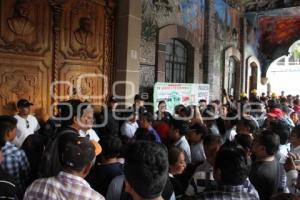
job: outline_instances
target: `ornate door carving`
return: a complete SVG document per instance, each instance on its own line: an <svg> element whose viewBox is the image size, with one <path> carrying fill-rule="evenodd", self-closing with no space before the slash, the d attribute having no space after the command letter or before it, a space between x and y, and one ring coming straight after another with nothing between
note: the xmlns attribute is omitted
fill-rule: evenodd
<svg viewBox="0 0 300 200"><path fill-rule="evenodd" d="M114 31L114 2L110 0L12 0L0 0L0 105L0 114L7 112L7 109L13 109L7 106L10 102L14 102L21 98L26 98L34 103L33 110L39 110L42 108L44 113L49 113L51 103L68 98L69 91L76 91L79 98L96 102L103 102L101 96L105 95L108 87L111 81L110 72L112 71ZM53 84L57 81L65 81L70 82L67 84ZM51 90L54 94L49 94Z"/></svg>
<svg viewBox="0 0 300 200"><path fill-rule="evenodd" d="M46 108L50 103L48 96L48 90L50 81L50 77L52 69L51 52L52 46L50 42L52 38L51 31L51 23L49 6L47 1L39 0L17 0L11 1L1 0L0 5L1 20L0 25L0 102L1 104L0 113L11 111L12 107L6 107L21 98L27 98L35 104L33 108Z"/></svg>

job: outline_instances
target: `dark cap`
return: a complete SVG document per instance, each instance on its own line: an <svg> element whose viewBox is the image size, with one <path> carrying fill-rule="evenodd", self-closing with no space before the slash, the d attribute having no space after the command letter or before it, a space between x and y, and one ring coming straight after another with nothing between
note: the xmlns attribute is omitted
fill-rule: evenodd
<svg viewBox="0 0 300 200"><path fill-rule="evenodd" d="M17 107L20 108L28 107L33 105L34 104L25 99L20 99L17 103Z"/></svg>
<svg viewBox="0 0 300 200"><path fill-rule="evenodd" d="M82 169L95 158L96 154L95 153L95 147L92 142L91 142L85 137L79 137L78 135L74 134L68 134L63 137L64 142L62 143L60 151L60 155L62 166L64 166L70 168L74 170L80 170Z"/></svg>
<svg viewBox="0 0 300 200"><path fill-rule="evenodd" d="M208 134L208 130L204 125L197 123L195 124L191 126L190 125L189 132L190 133L194 132L198 135L199 134L203 135L207 135Z"/></svg>
<svg viewBox="0 0 300 200"><path fill-rule="evenodd" d="M135 102L137 100L142 100L140 95L138 94L136 94L134 98Z"/></svg>
<svg viewBox="0 0 300 200"><path fill-rule="evenodd" d="M117 103L118 101L116 97L112 96L108 99L108 103Z"/></svg>
<svg viewBox="0 0 300 200"><path fill-rule="evenodd" d="M187 122L182 120L178 120L174 119L173 121L172 119L172 125L174 129L178 129L180 134L181 135L185 135L191 131Z"/></svg>

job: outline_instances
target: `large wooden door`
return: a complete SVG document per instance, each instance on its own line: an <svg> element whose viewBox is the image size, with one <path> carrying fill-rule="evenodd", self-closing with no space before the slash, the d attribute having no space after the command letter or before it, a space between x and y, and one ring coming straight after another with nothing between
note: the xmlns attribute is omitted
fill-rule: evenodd
<svg viewBox="0 0 300 200"><path fill-rule="evenodd" d="M55 102L70 98L70 95L86 100L99 103L103 101L111 81L113 56L114 26L114 4L112 0L0 0L0 114L7 113L12 114L14 111L14 104L19 98L24 98L28 99L34 103L33 110L37 113L50 113L51 105Z"/></svg>

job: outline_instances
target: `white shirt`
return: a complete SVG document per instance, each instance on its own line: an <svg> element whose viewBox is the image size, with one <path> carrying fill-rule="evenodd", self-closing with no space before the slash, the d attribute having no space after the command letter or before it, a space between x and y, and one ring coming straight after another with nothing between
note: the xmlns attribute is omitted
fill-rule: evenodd
<svg viewBox="0 0 300 200"><path fill-rule="evenodd" d="M195 144L190 145L191 153L191 158L193 163L196 163L201 162L207 159L206 158L204 151L203 144L201 141L201 143Z"/></svg>
<svg viewBox="0 0 300 200"><path fill-rule="evenodd" d="M300 145L296 147L291 149L292 154L293 153L297 153L295 154L300 155Z"/></svg>
<svg viewBox="0 0 300 200"><path fill-rule="evenodd" d="M130 138L134 137L136 131L138 127L138 123L137 122L133 122L133 123L129 121L127 121L123 123L120 130L121 131L121 135L124 136L125 136L130 139Z"/></svg>
<svg viewBox="0 0 300 200"><path fill-rule="evenodd" d="M93 140L97 142L100 140L96 132L92 129L89 129L85 132L81 130L79 130L79 135L82 137L87 137L85 136L89 135L89 140Z"/></svg>
<svg viewBox="0 0 300 200"><path fill-rule="evenodd" d="M236 130L234 129L236 128L231 128L233 129L226 130L225 134L223 138L224 141L229 140L229 141L233 141L235 137L237 134Z"/></svg>
<svg viewBox="0 0 300 200"><path fill-rule="evenodd" d="M23 118L18 115L13 116L17 119L17 133L15 138L12 143L19 147L21 147L24 141L27 137L35 132L40 129L40 126L36 118L32 115L28 115L27 119Z"/></svg>
<svg viewBox="0 0 300 200"><path fill-rule="evenodd" d="M175 146L179 147L183 150L185 155L186 163L191 163L191 152L190 147L187 141L185 136L182 136L175 144Z"/></svg>

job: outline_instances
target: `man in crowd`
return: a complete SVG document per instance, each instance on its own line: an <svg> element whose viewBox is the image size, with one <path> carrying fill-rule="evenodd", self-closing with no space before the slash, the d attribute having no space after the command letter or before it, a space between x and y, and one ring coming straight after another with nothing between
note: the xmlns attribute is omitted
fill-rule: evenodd
<svg viewBox="0 0 300 200"><path fill-rule="evenodd" d="M17 197L17 190L15 180L0 167L0 198L5 199L16 199ZM3 125L4 124L6 120L3 120L4 115L3 117L2 115L0 121L0 126L2 127L0 130L0 164L3 162L4 158L3 154L1 149L6 143L3 136L7 134L3 134L6 132ZM10 118L8 117L4 117L8 119Z"/></svg>
<svg viewBox="0 0 300 200"><path fill-rule="evenodd" d="M133 200L144 200L148 199L155 200L163 200L162 196L161 196L167 181L168 177L168 168L169 168L167 151L161 144L150 142L139 141L129 146L129 147L126 153L124 170L125 176L125 191L129 193L132 196Z"/></svg>
<svg viewBox="0 0 300 200"><path fill-rule="evenodd" d="M30 169L29 162L26 155L24 151L20 149L11 143L16 137L16 129L17 121L14 117L8 116L0 116L0 141L2 141L4 145L2 148L3 158L1 165L2 168L6 173L15 178L16 182L16 186L17 192L19 197L22 198L30 178Z"/></svg>
<svg viewBox="0 0 300 200"><path fill-rule="evenodd" d="M217 182L217 187L207 191L200 194L196 199L211 200L232 199L255 200L260 199L253 194L244 191L244 184L248 176L250 168L244 151L241 146L240 148L234 144L228 145L224 144L218 152L216 158L214 166L214 178Z"/></svg>
<svg viewBox="0 0 300 200"><path fill-rule="evenodd" d="M24 141L29 135L33 134L40 129L39 123L38 122L36 118L32 115L30 115L30 106L34 105L27 100L25 99L21 99L17 102L18 114L14 116L17 120L17 134L13 142L16 146L21 147Z"/></svg>
<svg viewBox="0 0 300 200"><path fill-rule="evenodd" d="M271 196L277 192L279 188L280 176L280 167L275 155L279 148L280 143L280 139L278 135L277 135L271 131L265 130L255 139L253 144L252 151L256 158L255 162L252 165L249 177L252 184L254 185L258 192L261 200L269 200Z"/></svg>
<svg viewBox="0 0 300 200"><path fill-rule="evenodd" d="M59 144L59 158L61 162L63 169L57 176L41 179L34 181L27 189L23 200L45 199L52 200L56 199L65 200L73 199L88 200L92 199L95 200L104 200L104 197L100 194L93 190L90 186L84 179L89 173L96 155L95 151L97 148L88 139L84 137L80 137L72 132L69 131L60 137Z"/></svg>

